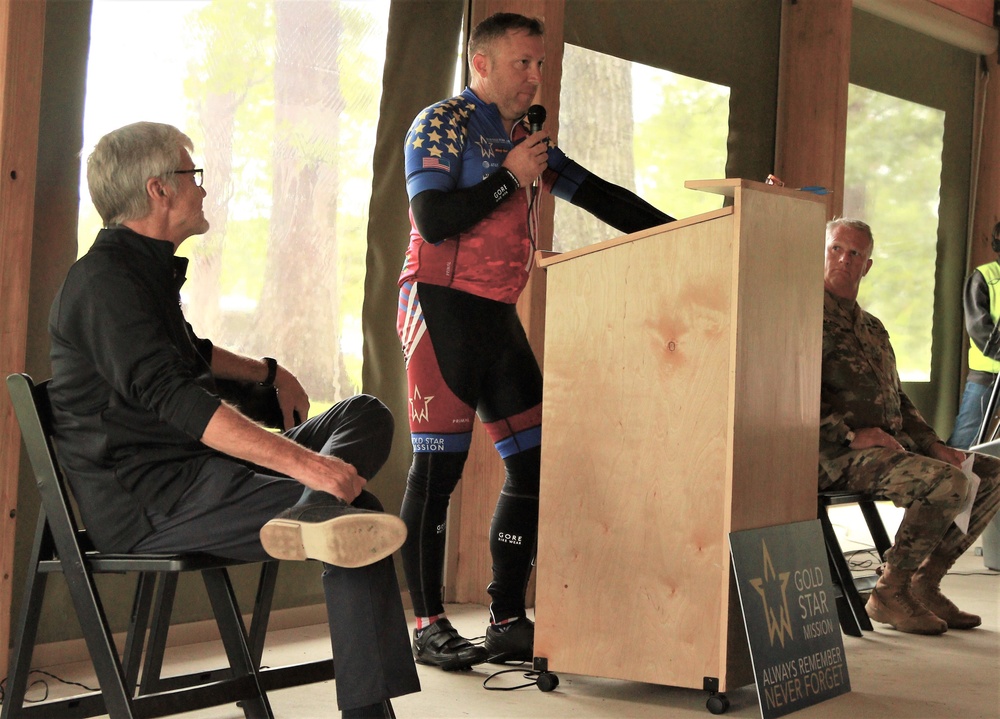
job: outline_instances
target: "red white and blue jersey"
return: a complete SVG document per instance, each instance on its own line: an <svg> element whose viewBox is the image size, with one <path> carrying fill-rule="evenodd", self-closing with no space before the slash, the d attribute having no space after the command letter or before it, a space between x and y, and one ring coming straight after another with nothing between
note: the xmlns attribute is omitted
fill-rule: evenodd
<svg viewBox="0 0 1000 719"><path fill-rule="evenodd" d="M449 287L482 297L514 304L526 284L534 255L534 232L537 225L537 203L532 202L533 187L519 189L472 227L435 245L422 239L410 211L411 234L399 283L416 281ZM407 192L410 199L427 190L451 191L475 186L497 171L513 146L528 134L522 123L517 123L509 136L496 106L482 101L467 87L461 95L432 105L418 115L407 133L404 150ZM547 170L543 182L556 174Z"/></svg>

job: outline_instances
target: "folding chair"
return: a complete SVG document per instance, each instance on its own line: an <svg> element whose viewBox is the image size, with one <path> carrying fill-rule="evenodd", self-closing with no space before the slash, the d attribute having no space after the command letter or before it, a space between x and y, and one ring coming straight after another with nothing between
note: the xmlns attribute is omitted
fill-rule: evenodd
<svg viewBox="0 0 1000 719"><path fill-rule="evenodd" d="M818 492L818 513L823 533L833 580L839 591L836 601L841 628L846 635L861 637L863 630L871 631L873 627L865 609L865 602L862 598L862 593L870 593L878 579L876 573L855 576L851 570L829 516L828 507L855 503L861 511L881 562L892 543L887 533L875 503L877 498L869 493L831 490Z"/></svg>
<svg viewBox="0 0 1000 719"><path fill-rule="evenodd" d="M70 504L70 493L53 452L47 382L36 386L28 375L11 374L6 381L42 499L19 619L15 627L7 686L0 719L41 716L50 719L74 718L108 714L113 719L164 716L238 701L247 719L273 718L265 690L333 679L333 659L261 671L260 664L278 569L278 561L262 562L250 632L246 631L227 568L246 563L197 553L166 555L104 554L93 549ZM47 578L52 572L64 574L97 677L100 693L23 706ZM161 677L167 634L178 578L181 572L199 572L203 578L229 664L218 670L171 677ZM119 656L94 576L103 573L137 573L138 579L123 649Z"/></svg>

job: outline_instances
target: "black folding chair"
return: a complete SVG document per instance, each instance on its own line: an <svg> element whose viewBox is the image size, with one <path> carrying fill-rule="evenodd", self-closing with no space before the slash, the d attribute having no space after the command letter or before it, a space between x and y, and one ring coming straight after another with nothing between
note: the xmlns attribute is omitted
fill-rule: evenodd
<svg viewBox="0 0 1000 719"><path fill-rule="evenodd" d="M877 576L874 572L858 575L852 572L829 516L829 506L856 504L861 511L881 562L892 543L886 531L876 504L877 498L867 493L831 490L818 492L818 513L823 533L833 581L839 590L836 601L842 631L847 635L861 637L863 630L870 631L874 629L866 612L862 593L869 593L877 581Z"/></svg>
<svg viewBox="0 0 1000 719"><path fill-rule="evenodd" d="M109 714L112 719L162 716L237 702L248 719L273 717L266 691L334 678L333 659L265 670L259 669L279 564L275 561L262 562L250 631L246 631L227 568L246 563L197 553L166 555L104 554L94 549L74 513L68 488L53 452L47 382L36 386L26 374L11 374L6 380L41 497L41 505L20 614L14 632L7 686L0 719L20 717L75 718ZM101 692L24 706L24 700L48 574L61 573L65 577L97 677ZM169 677L161 676L168 629L178 579L181 572L199 572L203 578L228 660L227 668ZM118 653L94 576L103 573L136 573L138 578L122 654Z"/></svg>

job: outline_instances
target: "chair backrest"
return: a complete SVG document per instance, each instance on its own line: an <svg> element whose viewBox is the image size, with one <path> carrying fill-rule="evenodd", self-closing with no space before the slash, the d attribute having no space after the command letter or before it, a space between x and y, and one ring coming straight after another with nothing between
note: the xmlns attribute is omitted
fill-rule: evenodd
<svg viewBox="0 0 1000 719"><path fill-rule="evenodd" d="M47 381L36 385L28 374L12 374L7 377L7 383L13 406L41 498L42 507L58 553L63 556L89 548L83 540L85 535L76 518L70 499L70 494L54 453L52 434L52 417L47 388Z"/></svg>

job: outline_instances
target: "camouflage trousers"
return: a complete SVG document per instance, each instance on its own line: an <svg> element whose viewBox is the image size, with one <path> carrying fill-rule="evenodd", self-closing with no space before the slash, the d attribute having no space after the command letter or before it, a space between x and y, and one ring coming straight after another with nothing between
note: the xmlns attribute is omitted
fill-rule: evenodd
<svg viewBox="0 0 1000 719"><path fill-rule="evenodd" d="M821 468L828 477L836 477L832 484L821 488L870 492L906 510L891 548L885 558L886 563L896 569L907 571L916 569L924 559L932 554L946 562L948 567L975 542L1000 507L1000 459L980 454L975 455L973 471L981 480L973 505L968 533L963 533L954 522L970 491L970 482L961 470L947 463L918 454L882 448L871 448L862 450L850 450L832 460L821 461Z"/></svg>

